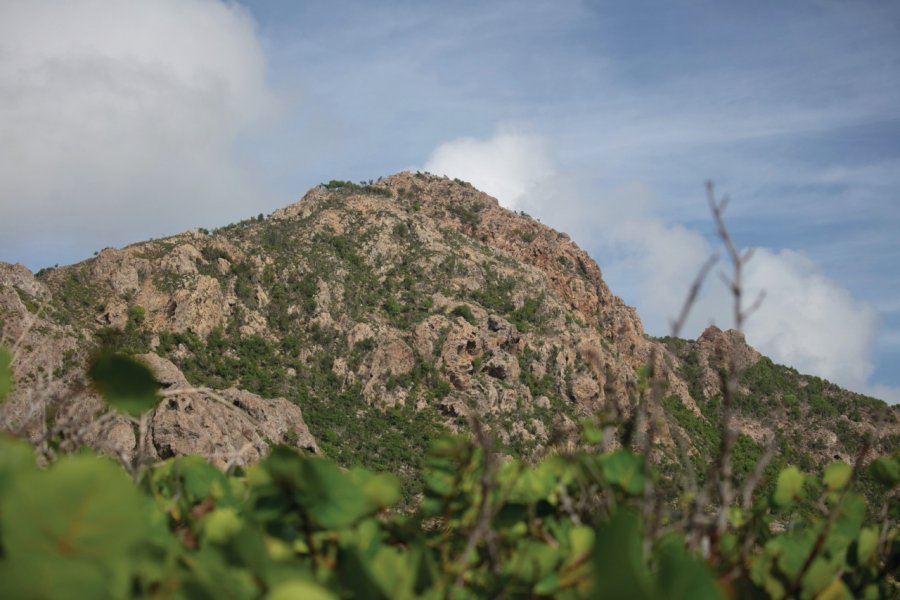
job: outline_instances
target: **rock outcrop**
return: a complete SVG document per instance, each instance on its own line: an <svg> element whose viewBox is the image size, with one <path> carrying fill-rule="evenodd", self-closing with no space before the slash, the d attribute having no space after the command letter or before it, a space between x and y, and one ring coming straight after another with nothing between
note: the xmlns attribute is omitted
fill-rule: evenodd
<svg viewBox="0 0 900 600"><path fill-rule="evenodd" d="M164 386L165 398L153 413L147 434L154 453L161 458L190 454L200 454L218 466L247 464L257 461L267 453L271 444L285 444L307 452L319 452L318 446L303 419L300 408L283 398L264 399L255 394L234 388L216 391L202 389L195 391L178 368L171 362L153 353L137 357L150 366L156 377Z"/></svg>

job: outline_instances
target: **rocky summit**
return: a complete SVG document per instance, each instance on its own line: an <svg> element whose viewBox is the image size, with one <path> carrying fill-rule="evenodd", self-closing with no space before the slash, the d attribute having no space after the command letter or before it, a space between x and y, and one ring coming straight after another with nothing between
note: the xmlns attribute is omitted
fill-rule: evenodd
<svg viewBox="0 0 900 600"><path fill-rule="evenodd" d="M601 416L625 422L653 386L662 392L648 422L655 428L655 451L662 461L708 462L717 450L725 364L731 362L741 369L732 422L737 430L735 469L748 468L769 444L776 448L776 464L795 463L810 469L836 457L851 461L859 452L884 453L900 448L897 408L775 364L748 346L739 333L710 328L696 341L651 338L644 332L637 313L609 290L596 263L568 237L521 213L511 212L465 182L418 173L401 173L363 185L336 181L311 189L300 201L275 212L210 231L202 229L100 252L88 261L31 274L25 267L0 263L0 317L6 342L16 352L14 392L0 411L0 428L44 445L52 438L63 452L85 445L128 459L140 448L158 458L197 452L223 467L254 462L276 442L327 455L346 465L358 464L399 473L412 489L428 441L446 431L467 431L473 416L496 438L503 452L528 457L572 448L580 419ZM84 380L85 365L100 347L131 354L148 364L164 387L162 401L140 428L123 416L108 412ZM606 442L619 444L627 426Z"/></svg>

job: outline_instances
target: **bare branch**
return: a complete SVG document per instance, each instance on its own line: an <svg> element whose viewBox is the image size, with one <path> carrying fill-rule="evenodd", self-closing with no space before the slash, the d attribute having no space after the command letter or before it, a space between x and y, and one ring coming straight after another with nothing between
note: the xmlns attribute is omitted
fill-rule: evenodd
<svg viewBox="0 0 900 600"><path fill-rule="evenodd" d="M493 450L493 443L484 430L479 419L473 416L470 420L476 438L483 452L483 465L480 483L480 489L481 495L475 524L470 532L464 549L456 560L459 570L454 586L458 588L462 586L470 556L482 539L488 537L492 534L490 526L494 516L494 512L491 507L491 491L493 487L496 456ZM494 556L492 545L488 539L492 563L499 567L499 557Z"/></svg>
<svg viewBox="0 0 900 600"><path fill-rule="evenodd" d="M678 337L687 320L690 312L696 301L703 284L710 271L719 258L718 254L712 254L706 261L694 279L690 287L677 319L670 322L670 335L673 337Z"/></svg>

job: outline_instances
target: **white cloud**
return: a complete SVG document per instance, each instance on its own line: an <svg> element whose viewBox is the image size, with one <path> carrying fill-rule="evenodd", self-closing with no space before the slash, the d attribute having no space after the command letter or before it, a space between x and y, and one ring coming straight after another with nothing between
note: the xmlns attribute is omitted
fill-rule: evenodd
<svg viewBox="0 0 900 600"><path fill-rule="evenodd" d="M790 250L775 252L763 249L756 252L747 269L747 289L766 290L767 296L758 313L747 324L747 337L777 361L788 362L802 371L815 373L854 389L864 389L873 370L871 352L876 331L877 317L874 307L854 299L848 291L823 275L818 267L801 253Z"/></svg>
<svg viewBox="0 0 900 600"><path fill-rule="evenodd" d="M659 216L662 207L647 188L639 184L592 194L571 175L556 175L546 142L539 138L501 132L489 140L460 140L442 145L429 163L445 167L437 172L467 180L492 192L514 189L506 205L524 208L546 222L573 235L576 240L600 258L600 266L613 291L635 304L648 332L655 335L667 335L670 319L677 313L699 268L717 250L697 231L663 222ZM873 306L857 300L844 288L824 275L817 265L800 251L758 248L746 268L744 284L748 304L763 290L766 299L745 325L748 342L777 362L795 366L799 371L819 375L849 388L893 400L900 397L900 391L883 386L874 387L868 382L873 371L872 350L876 334L877 314ZM710 324L733 326L731 297L714 270L706 284L681 336L696 337ZM541 165L541 170L529 169L525 165ZM721 261L717 268L723 272L727 265Z"/></svg>
<svg viewBox="0 0 900 600"><path fill-rule="evenodd" d="M188 223L200 225L251 212L254 186L231 154L240 137L262 123L277 105L265 82L266 64L251 19L239 6L211 0L161 0L138 2L20 0L0 3L0 187L0 259L17 259L23 246L62 241L83 251L181 229Z"/></svg>
<svg viewBox="0 0 900 600"><path fill-rule="evenodd" d="M494 136L486 140L471 138L460 138L441 145L433 151L424 169L434 174L455 177L465 174L463 178L478 188L497 198L504 207L518 210L522 201L539 183L553 175L554 171L546 143L542 137L508 128L501 128Z"/></svg>

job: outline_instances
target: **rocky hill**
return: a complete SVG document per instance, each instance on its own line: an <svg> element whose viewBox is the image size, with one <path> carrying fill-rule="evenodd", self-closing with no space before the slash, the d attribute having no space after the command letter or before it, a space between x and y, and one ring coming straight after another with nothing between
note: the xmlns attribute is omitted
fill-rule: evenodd
<svg viewBox="0 0 900 600"><path fill-rule="evenodd" d="M522 214L512 213L467 183L423 174L400 173L367 185L335 181L312 189L297 204L213 231L200 230L104 251L79 264L32 273L20 266L0 264L0 317L8 345L16 345L15 390L0 414L2 427L40 443L61 438L63 449L87 444L127 457L142 443L159 457L195 451L226 465L254 461L273 443L286 443L332 456L341 462L394 471L413 482L425 446L439 432L466 430L473 414L497 436L506 452L529 456L573 445L579 418L603 414L627 418L646 389L647 367L652 360L665 397L656 417L659 433L656 451L663 460L677 461L678 439L685 440L691 460L703 464L717 448L723 356L737 356L744 371L737 397L738 469L746 468L770 441L780 449L778 460L813 466L837 456L850 460L871 436L875 453L900 448L897 409L774 364L747 346L740 334L710 329L697 341L653 339L645 334L635 311L610 291L594 261L567 237ZM165 400L150 418L142 440L133 423L114 415L101 416L101 402L82 384L85 361L99 345L144 357L167 387Z"/></svg>

